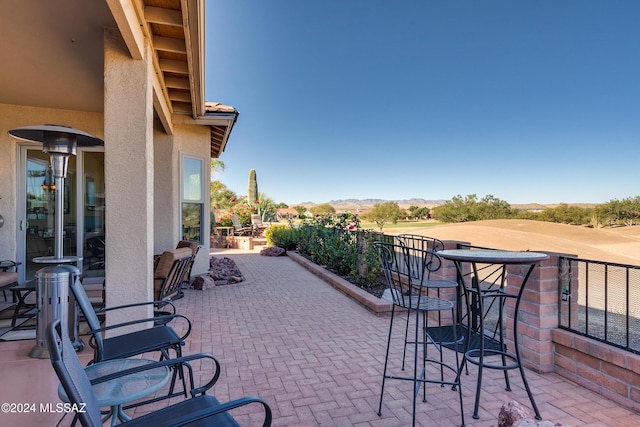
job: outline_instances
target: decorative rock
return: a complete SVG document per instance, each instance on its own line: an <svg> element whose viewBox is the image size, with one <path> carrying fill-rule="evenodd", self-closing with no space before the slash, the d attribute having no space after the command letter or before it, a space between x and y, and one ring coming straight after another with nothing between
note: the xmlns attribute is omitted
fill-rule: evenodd
<svg viewBox="0 0 640 427"><path fill-rule="evenodd" d="M260 251L260 255L267 256L273 256L275 257L283 255L286 251L282 248L274 246L275 247L268 247Z"/></svg>
<svg viewBox="0 0 640 427"><path fill-rule="evenodd" d="M498 427L510 427L514 426L516 422L525 419L531 419L532 417L528 410L516 401L511 401L504 404L501 409L498 418Z"/></svg>
<svg viewBox="0 0 640 427"><path fill-rule="evenodd" d="M226 257L220 258L210 257L210 269L209 274L215 282L215 285L224 285L236 283L243 281L244 278L234 261Z"/></svg>
<svg viewBox="0 0 640 427"><path fill-rule="evenodd" d="M511 401L503 405L498 416L498 427L570 427L569 425L550 422L552 421L536 421L527 409L516 401Z"/></svg>
<svg viewBox="0 0 640 427"><path fill-rule="evenodd" d="M193 278L191 285L192 288L198 290L207 290L215 287L215 283L212 277L208 275L203 275L201 276L197 276Z"/></svg>

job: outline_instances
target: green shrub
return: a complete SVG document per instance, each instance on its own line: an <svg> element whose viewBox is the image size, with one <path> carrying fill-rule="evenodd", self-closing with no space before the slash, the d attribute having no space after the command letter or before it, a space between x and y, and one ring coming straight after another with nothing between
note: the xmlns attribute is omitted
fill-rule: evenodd
<svg viewBox="0 0 640 427"><path fill-rule="evenodd" d="M358 268L358 259L357 236L359 225L357 218L349 214L342 214L336 218L332 216L317 216L309 220L303 221L299 228L299 250L310 257L313 262L317 264L327 266L339 275L356 275Z"/></svg>
<svg viewBox="0 0 640 427"><path fill-rule="evenodd" d="M280 225L273 225L266 229L265 234L266 239L269 246L275 246L280 247L286 250L296 250L298 243L298 234L296 229L288 226Z"/></svg>
<svg viewBox="0 0 640 427"><path fill-rule="evenodd" d="M361 229L358 218L350 214L344 214L337 216L317 216L303 221L298 228L298 251L311 259L314 263L325 266L339 275L350 277L356 285L365 288L371 285L379 283L379 277L381 272L379 260L373 242L377 240L389 239L393 241L393 237L370 231Z"/></svg>
<svg viewBox="0 0 640 427"><path fill-rule="evenodd" d="M231 218L232 217L225 217L220 219L220 227L233 227L233 222Z"/></svg>

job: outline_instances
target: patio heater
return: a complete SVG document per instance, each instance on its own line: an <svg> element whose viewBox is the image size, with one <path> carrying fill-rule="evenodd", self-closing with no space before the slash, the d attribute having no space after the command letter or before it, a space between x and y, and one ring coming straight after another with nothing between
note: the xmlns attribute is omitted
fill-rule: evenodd
<svg viewBox="0 0 640 427"><path fill-rule="evenodd" d="M80 279L80 270L72 265L64 265L81 261L83 257L73 256L64 256L63 243L64 224L63 219L64 184L70 156L75 156L77 146L92 146L103 145L103 141L89 134L74 128L60 125L38 125L13 129L8 132L10 136L26 141L43 143L43 152L50 155L50 165L54 176L55 191L54 255L34 258L35 263L50 264L36 272L37 317L36 322L36 343L28 355L33 358L49 358L46 341L46 327L52 320L60 320L63 330L67 329L76 350L80 351L85 347L78 335L78 315L74 302L72 311L69 310L69 285Z"/></svg>

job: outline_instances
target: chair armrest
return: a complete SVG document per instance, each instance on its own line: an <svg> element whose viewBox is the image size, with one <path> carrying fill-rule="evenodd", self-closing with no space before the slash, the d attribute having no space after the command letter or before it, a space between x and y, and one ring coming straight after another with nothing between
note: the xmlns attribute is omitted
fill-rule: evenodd
<svg viewBox="0 0 640 427"><path fill-rule="evenodd" d="M109 311L146 305L158 305L162 307L169 305L172 307L172 314L176 314L176 310L175 306L172 301L168 300L163 300L161 301L155 301L134 303L130 304L111 307L105 308L101 308L95 309L96 314L100 314Z"/></svg>
<svg viewBox="0 0 640 427"><path fill-rule="evenodd" d="M189 425L192 423L199 425L210 425L206 421L198 423L198 421L223 413L248 404L255 403L261 404L264 408L265 416L263 427L267 427L271 426L272 420L272 413L270 408L266 402L258 397L248 396L225 403L220 403L207 396L197 397L203 401L200 405L203 409L197 409L187 413L171 413L171 417L164 426L176 426ZM127 423L127 425L135 426L140 425L149 425L143 421L138 423L139 419L135 418Z"/></svg>
<svg viewBox="0 0 640 427"><path fill-rule="evenodd" d="M160 322L163 324L169 323L168 322L177 318L182 318L186 320L188 326L186 331L179 339L183 342L190 334L192 327L190 320L186 316L179 314L173 314L171 315L157 316L152 318L140 319L130 321L90 330L81 335L92 335L106 331L122 327L134 325L142 323L151 322Z"/></svg>
<svg viewBox="0 0 640 427"><path fill-rule="evenodd" d="M177 421L176 425L180 425L192 422L216 415L248 404L255 403L261 404L263 406L265 413L265 419L263 423L263 427L269 427L272 422L272 413L268 404L261 398L253 396L247 396L238 399L192 412L176 419L172 419L172 422Z"/></svg>
<svg viewBox="0 0 640 427"><path fill-rule="evenodd" d="M212 388L219 378L221 371L221 366L218 360L212 355L203 353L199 353L178 358L168 359L127 369L89 380L92 385L98 384L132 374L141 372L165 366L169 368L173 368L188 367L190 375L190 392L193 398L199 395L204 395L206 391ZM215 372L213 377L204 385L196 388L194 384L194 377L192 367L188 362L201 359L208 359L212 360L215 366Z"/></svg>

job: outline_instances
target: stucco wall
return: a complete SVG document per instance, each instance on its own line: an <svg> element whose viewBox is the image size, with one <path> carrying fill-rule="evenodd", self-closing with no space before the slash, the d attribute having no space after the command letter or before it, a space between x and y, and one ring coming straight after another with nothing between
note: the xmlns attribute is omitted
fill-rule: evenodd
<svg viewBox="0 0 640 427"><path fill-rule="evenodd" d="M171 207L179 200L178 184L176 180L177 176L174 171L177 167L178 160L173 154L173 137L155 130L154 135L154 190L155 194L154 201L154 253L159 254L166 250L174 248L179 237L178 223L179 219L176 215L177 209Z"/></svg>
<svg viewBox="0 0 640 427"><path fill-rule="evenodd" d="M203 220L204 224L203 237L203 242L204 248L199 251L198 256L194 263L192 274L194 275L206 273L209 267L209 243L210 227L209 223L210 197L208 186L210 171L210 130L207 126L191 125L175 125L174 130L172 155L174 159L173 165L180 165L180 154L203 158L204 172L203 180L205 181L204 195L204 205ZM174 200L180 200L180 166L175 166L173 173L176 191ZM182 230L180 222L181 208L179 203L174 205L175 213L178 236L182 236Z"/></svg>

